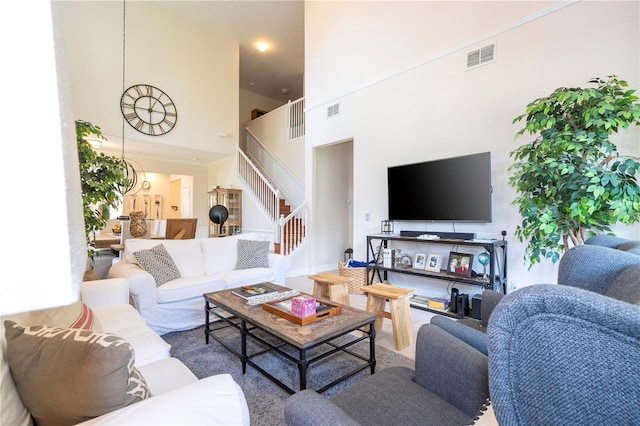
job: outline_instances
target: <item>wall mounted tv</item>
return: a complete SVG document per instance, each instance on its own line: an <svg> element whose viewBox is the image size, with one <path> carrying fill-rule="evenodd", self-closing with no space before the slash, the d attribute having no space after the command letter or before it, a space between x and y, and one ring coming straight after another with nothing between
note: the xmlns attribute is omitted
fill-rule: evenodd
<svg viewBox="0 0 640 426"><path fill-rule="evenodd" d="M481 153L418 163L388 167L388 205L389 219L397 221L439 221L488 223L492 221L491 197L491 159L490 152Z"/></svg>

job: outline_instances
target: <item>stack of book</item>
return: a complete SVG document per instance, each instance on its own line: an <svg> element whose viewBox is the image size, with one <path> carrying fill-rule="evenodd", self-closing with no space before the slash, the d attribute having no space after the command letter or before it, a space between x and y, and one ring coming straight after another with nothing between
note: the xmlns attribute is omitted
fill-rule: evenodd
<svg viewBox="0 0 640 426"><path fill-rule="evenodd" d="M450 301L448 299L440 298L429 298L427 304L429 308L437 310L445 311L449 309L449 305Z"/></svg>
<svg viewBox="0 0 640 426"><path fill-rule="evenodd" d="M232 290L233 294L246 300L250 300L262 297L269 294L274 293L278 293L278 289L274 288L261 284L256 284L258 285L245 286Z"/></svg>
<svg viewBox="0 0 640 426"><path fill-rule="evenodd" d="M449 299L442 298L430 297L418 295L415 295L410 298L410 302L414 304L427 307L431 309L443 311L448 311L450 302Z"/></svg>

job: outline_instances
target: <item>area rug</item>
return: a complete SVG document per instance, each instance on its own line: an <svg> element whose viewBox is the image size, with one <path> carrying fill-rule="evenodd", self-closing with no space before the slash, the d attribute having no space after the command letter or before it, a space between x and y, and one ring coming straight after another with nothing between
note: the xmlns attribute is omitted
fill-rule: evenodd
<svg viewBox="0 0 640 426"><path fill-rule="evenodd" d="M167 334L161 337L172 346L171 355L179 359L199 378L224 373L230 373L244 392L249 408L252 426L284 425L284 403L289 394L249 365L246 374L242 375L240 359L211 338L209 344L205 345L204 326L192 330ZM311 365L307 373L307 389L317 389L327 384L344 373L353 369L355 364L363 362L349 355L337 353ZM297 366L280 355L268 352L254 359L256 363L293 389L299 389L299 379ZM376 345L376 371L394 366L414 367L414 361L389 349ZM366 369L324 392L324 396L332 396L352 385L370 374L370 369ZM234 329L228 328L217 333L226 342L240 348L240 334ZM362 341L352 347L352 351L368 357L369 341ZM248 353L254 353L262 349L249 339L248 344Z"/></svg>

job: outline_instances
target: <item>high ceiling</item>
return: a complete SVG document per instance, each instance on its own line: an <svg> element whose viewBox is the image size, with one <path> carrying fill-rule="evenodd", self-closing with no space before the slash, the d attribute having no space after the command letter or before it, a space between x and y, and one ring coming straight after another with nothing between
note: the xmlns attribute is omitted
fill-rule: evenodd
<svg viewBox="0 0 640 426"><path fill-rule="evenodd" d="M296 0L218 1L205 1L174 0L172 1L156 1L156 5L171 13L182 16L217 33L235 40L239 43L239 56L240 88L284 102L303 98L304 44L304 2ZM221 159L226 156L219 153L192 149L134 139L126 139L126 153L161 160L168 160L196 164L207 164ZM101 149L106 153L112 155L120 155L122 142L118 136L110 136L108 141ZM266 41L271 46L266 52L260 52L255 46L258 41Z"/></svg>
<svg viewBox="0 0 640 426"><path fill-rule="evenodd" d="M197 1L179 0L177 1L159 1L158 5L166 10L191 20L215 32L236 40L240 47L240 88L245 89L275 99L283 101L300 99L303 95L304 45L304 2L291 0L229 1ZM259 41L266 41L271 46L266 52L260 52L254 45Z"/></svg>

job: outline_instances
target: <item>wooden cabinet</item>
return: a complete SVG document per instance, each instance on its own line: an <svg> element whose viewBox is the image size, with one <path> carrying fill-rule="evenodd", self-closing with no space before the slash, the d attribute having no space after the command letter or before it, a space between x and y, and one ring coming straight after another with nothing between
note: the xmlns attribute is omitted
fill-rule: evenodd
<svg viewBox="0 0 640 426"><path fill-rule="evenodd" d="M242 221L242 190L221 188L219 186L208 192L209 198L209 208L219 204L225 206L229 213L228 219L224 224L219 234L218 232L218 225L209 220L209 237L229 236L241 233Z"/></svg>

